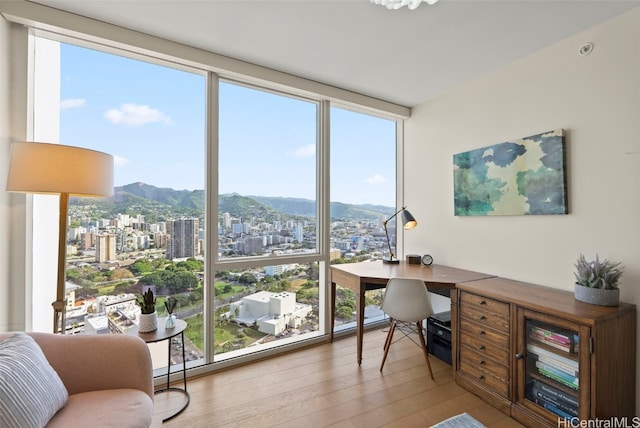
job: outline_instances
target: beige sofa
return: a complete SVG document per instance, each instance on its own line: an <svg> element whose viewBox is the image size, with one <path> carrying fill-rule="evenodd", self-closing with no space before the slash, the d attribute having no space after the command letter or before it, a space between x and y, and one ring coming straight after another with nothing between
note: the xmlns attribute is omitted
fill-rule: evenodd
<svg viewBox="0 0 640 428"><path fill-rule="evenodd" d="M149 427L152 421L153 405L153 372L150 354L147 345L138 337L123 335L58 335L34 332L29 334L41 348L46 358L57 373L68 391L69 397L67 404L52 417L47 427ZM0 333L0 340L8 337L12 333Z"/></svg>

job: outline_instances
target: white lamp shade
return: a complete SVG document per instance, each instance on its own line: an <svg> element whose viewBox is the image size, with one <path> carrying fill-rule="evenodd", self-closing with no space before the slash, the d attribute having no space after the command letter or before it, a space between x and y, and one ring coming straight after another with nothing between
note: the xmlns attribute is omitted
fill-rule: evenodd
<svg viewBox="0 0 640 428"><path fill-rule="evenodd" d="M73 196L92 197L104 197L113 195L113 183L114 167L113 156L102 152L88 149L57 144L34 142L22 142L12 144L7 185L7 191L26 193L59 194L65 193Z"/></svg>

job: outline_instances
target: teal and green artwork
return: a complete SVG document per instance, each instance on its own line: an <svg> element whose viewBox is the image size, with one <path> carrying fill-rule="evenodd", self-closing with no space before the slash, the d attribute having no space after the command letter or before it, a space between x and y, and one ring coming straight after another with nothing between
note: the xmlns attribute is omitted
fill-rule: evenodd
<svg viewBox="0 0 640 428"><path fill-rule="evenodd" d="M558 129L528 137L453 155L454 173L454 207L456 216L525 215L551 215L568 214L565 163L565 145L564 130Z"/></svg>

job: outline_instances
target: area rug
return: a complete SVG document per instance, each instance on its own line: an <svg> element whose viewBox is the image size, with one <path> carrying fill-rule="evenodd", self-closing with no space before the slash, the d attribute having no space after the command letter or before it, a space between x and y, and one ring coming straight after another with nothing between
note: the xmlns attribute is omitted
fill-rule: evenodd
<svg viewBox="0 0 640 428"><path fill-rule="evenodd" d="M482 428L486 427L467 413L462 413L462 414L452 417L436 424L430 428Z"/></svg>

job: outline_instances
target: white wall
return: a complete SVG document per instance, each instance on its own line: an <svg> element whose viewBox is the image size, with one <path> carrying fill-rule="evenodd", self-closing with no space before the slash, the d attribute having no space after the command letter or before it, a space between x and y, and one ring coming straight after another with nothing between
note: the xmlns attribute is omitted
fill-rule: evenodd
<svg viewBox="0 0 640 428"><path fill-rule="evenodd" d="M3 60L9 58L10 41L9 32L9 24L4 20L0 18L0 58L4 58L0 62L0 171L6 172L8 167L9 148L10 144L9 119L10 107L9 103L10 77L9 61ZM6 330L9 324L8 301L10 277L9 258L10 243L8 239L0 239L0 296L5 297L0 300L0 331ZM10 232L10 217L9 213L10 195L5 192L0 192L0 236L7 237ZM6 173L0 176L0 186L3 190L6 185Z"/></svg>
<svg viewBox="0 0 640 428"><path fill-rule="evenodd" d="M568 290L573 290L573 264L580 252L591 258L596 254L623 263L626 267L621 287L621 300L640 304L640 7L511 64L415 108L405 127L405 202L420 224L417 228L405 234L405 253L431 254L438 263ZM547 131L561 127L566 131L567 150L569 214L560 216L457 217L453 215L453 154ZM592 41L596 47L590 55L582 57L577 54L579 46ZM640 409L640 392L636 392L636 409Z"/></svg>

